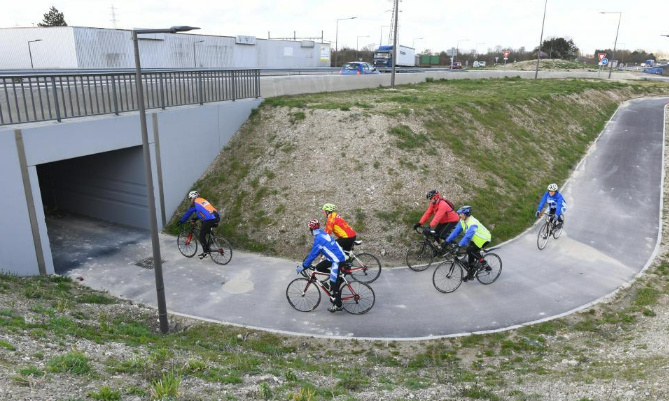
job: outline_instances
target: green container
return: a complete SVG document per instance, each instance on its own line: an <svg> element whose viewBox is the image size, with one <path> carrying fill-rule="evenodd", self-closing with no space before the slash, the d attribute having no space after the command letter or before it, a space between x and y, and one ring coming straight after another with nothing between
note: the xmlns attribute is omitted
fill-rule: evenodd
<svg viewBox="0 0 669 401"><path fill-rule="evenodd" d="M432 65L438 65L439 63L439 55L432 55L431 57L430 55L430 60L429 64Z"/></svg>

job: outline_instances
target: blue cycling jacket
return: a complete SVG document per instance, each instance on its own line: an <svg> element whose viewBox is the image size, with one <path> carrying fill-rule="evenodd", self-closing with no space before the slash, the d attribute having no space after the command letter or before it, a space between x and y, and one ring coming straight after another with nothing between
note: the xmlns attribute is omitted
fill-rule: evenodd
<svg viewBox="0 0 669 401"><path fill-rule="evenodd" d="M331 236L320 229L314 229L313 232L314 240L312 248L310 252L303 262L303 267L308 268L319 254L324 255L332 264L330 275L330 280L335 283L337 281L339 270L339 263L343 262L346 258L342 249L340 246Z"/></svg>
<svg viewBox="0 0 669 401"><path fill-rule="evenodd" d="M183 223L194 213L196 213L196 218L202 220L212 220L220 218L219 214L215 208L204 198L196 198L193 203L191 207L186 211L180 220L181 223Z"/></svg>
<svg viewBox="0 0 669 401"><path fill-rule="evenodd" d="M551 210L555 209L557 214L563 214L566 210L566 203L562 195L557 191L555 193L552 197L547 190L546 191L543 196L537 208L537 212L541 212L542 208L547 204Z"/></svg>

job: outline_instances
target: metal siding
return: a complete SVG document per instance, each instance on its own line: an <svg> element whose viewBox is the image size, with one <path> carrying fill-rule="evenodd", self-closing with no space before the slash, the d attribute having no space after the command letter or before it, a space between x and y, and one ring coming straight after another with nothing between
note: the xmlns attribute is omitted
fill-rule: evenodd
<svg viewBox="0 0 669 401"><path fill-rule="evenodd" d="M28 41L39 39L43 40L31 44L33 63L35 69L63 68L78 68L76 52L72 27L52 27L36 28L6 28L0 29L0 48L4 51L0 59L0 69L30 69L30 56L28 50Z"/></svg>

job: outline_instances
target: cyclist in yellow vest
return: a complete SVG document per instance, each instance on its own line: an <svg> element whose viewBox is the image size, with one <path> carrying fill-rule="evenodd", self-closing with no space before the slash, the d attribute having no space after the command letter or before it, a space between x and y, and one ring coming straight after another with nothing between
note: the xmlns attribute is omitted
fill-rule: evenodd
<svg viewBox="0 0 669 401"><path fill-rule="evenodd" d="M471 214L472 206L462 206L457 211L460 220L458 224L446 240L447 243L451 243L460 233L464 232L463 238L459 241L458 246L463 247L467 246L468 262L471 267L475 259L481 259L480 250L491 241L491 235L488 229L484 226L474 217ZM470 271L464 281L473 279L474 272Z"/></svg>

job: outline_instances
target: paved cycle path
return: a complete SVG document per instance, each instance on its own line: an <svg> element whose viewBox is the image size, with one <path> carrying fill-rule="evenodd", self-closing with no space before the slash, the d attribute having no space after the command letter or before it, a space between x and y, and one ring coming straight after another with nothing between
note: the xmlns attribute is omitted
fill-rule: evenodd
<svg viewBox="0 0 669 401"><path fill-rule="evenodd" d="M654 255L659 244L663 175L664 107L669 97L628 101L620 107L562 190L569 207L564 232L558 240L551 240L542 252L536 247L537 225L496 250L503 260L503 271L498 281L489 286L468 282L451 294L438 293L431 283L434 266L423 272L414 272L407 268L384 268L379 279L371 284L376 294L376 305L367 315L356 316L343 312L327 313L328 301L324 296L317 310L308 313L295 311L287 302L285 292L287 284L296 277L295 268L298 262L234 251L230 265L220 266L209 260L188 259L178 254L175 237L160 235L168 311L222 322L275 331L306 335L367 338L419 339L501 329L562 315L582 308L612 293L643 271ZM70 215L62 219L48 219L56 271L83 280L82 284L149 305L157 305L154 272L134 264L152 255L148 232Z"/></svg>

